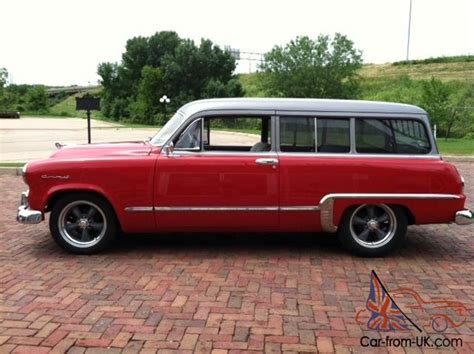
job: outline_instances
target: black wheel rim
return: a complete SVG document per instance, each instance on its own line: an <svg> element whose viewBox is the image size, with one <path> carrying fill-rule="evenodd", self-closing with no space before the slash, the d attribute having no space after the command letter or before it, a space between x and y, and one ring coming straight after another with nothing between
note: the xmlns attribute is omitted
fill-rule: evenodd
<svg viewBox="0 0 474 354"><path fill-rule="evenodd" d="M59 231L64 240L70 244L77 247L84 248L90 247L100 242L106 232L107 226L107 221L104 213L100 207L93 203L85 200L79 200L71 203L64 207L60 214L58 222Z"/></svg>

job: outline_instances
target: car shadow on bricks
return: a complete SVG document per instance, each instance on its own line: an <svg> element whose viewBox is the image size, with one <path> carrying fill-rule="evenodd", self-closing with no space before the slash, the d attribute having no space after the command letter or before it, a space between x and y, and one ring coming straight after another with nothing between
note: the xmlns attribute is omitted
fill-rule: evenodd
<svg viewBox="0 0 474 354"><path fill-rule="evenodd" d="M345 253L340 247L335 235L328 234L300 233L168 233L166 234L147 235L139 234L123 235L109 252L118 253L135 251L155 253L161 249L171 250L179 252L205 252L210 250L214 251L225 252L267 253L284 251L297 252L305 251L316 252L325 254L340 255Z"/></svg>
<svg viewBox="0 0 474 354"><path fill-rule="evenodd" d="M354 257L344 250L339 243L335 234L315 233L173 233L151 234L133 234L121 235L109 249L103 251L93 257L110 256L124 256L136 254L145 255L167 255L171 253L201 256L206 255L230 255L237 254L275 256L292 253L309 255L313 257L331 258L336 257ZM417 227L409 228L405 243L401 248L387 257L408 259L421 257L425 259L446 260L471 260L474 256L474 248L468 241L454 234ZM36 240L23 245L41 259L54 259L71 257L68 253L60 249L53 241L49 234L37 235Z"/></svg>

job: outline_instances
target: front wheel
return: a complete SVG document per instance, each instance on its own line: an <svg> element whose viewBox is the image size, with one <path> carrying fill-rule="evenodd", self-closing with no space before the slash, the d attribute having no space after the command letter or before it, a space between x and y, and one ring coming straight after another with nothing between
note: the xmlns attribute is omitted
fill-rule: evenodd
<svg viewBox="0 0 474 354"><path fill-rule="evenodd" d="M114 212L110 205L104 199L92 194L78 193L65 196L56 202L52 208L49 224L52 236L56 243L64 249L70 252L78 254L90 254L98 252L108 246L114 238L117 231L117 224Z"/></svg>
<svg viewBox="0 0 474 354"><path fill-rule="evenodd" d="M345 248L358 255L365 256L383 256L399 247L403 242L405 238L407 230L407 216L402 208L395 206L390 206L383 204L365 204L349 208L345 213L342 219L338 232L338 237Z"/></svg>

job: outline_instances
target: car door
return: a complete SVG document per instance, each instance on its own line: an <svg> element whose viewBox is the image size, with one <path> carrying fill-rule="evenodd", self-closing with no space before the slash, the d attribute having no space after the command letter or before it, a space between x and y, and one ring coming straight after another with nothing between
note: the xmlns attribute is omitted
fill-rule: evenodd
<svg viewBox="0 0 474 354"><path fill-rule="evenodd" d="M291 115L287 113L279 116L279 139L278 143L280 175L280 227L282 231L317 231L321 230L320 217L318 206L322 197L330 193L337 193L350 191L354 189L352 175L354 168L343 155L350 153L349 119L345 117L338 117L318 118L314 115Z"/></svg>
<svg viewBox="0 0 474 354"><path fill-rule="evenodd" d="M161 153L157 160L154 196L155 204L155 219L158 230L191 231L221 231L225 230L264 231L278 229L279 175L278 157L273 149L269 151L248 151L247 147L231 146L232 150L223 151L221 146L206 150L203 135L205 117L199 117L183 128L181 135L176 142L176 147L172 153ZM225 138L233 135L222 132L221 143L226 143ZM274 118L268 116L268 121L272 122ZM208 132L204 139L209 139Z"/></svg>

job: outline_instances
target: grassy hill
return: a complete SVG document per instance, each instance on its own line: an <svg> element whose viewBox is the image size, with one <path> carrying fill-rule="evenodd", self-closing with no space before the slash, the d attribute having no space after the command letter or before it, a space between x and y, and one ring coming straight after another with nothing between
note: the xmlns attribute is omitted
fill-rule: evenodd
<svg viewBox="0 0 474 354"><path fill-rule="evenodd" d="M390 78L394 78L402 76L407 76L414 80L427 79L434 77L444 81L456 80L469 81L474 84L474 61L469 61L465 62L430 63L428 63L398 65L396 64L372 64L364 65L359 74L364 78L368 79L375 78L382 78L386 79Z"/></svg>
<svg viewBox="0 0 474 354"><path fill-rule="evenodd" d="M415 81L424 80L428 80L434 77L444 81L458 81L462 84L470 85L474 85L474 56L465 56L463 57L456 57L458 60L451 61L449 57L445 58L444 62L436 62L436 58L417 61L381 64L366 64L360 69L359 74L362 78L362 98L370 99L370 92L373 91L379 92L392 86L399 86L400 80L405 80L408 78ZM259 73L239 74L240 81L249 97L263 97L269 95L259 86Z"/></svg>
<svg viewBox="0 0 474 354"><path fill-rule="evenodd" d="M80 117L85 118L87 114L83 111L76 111L76 97L82 97L86 93L93 95L98 93L102 90L100 89L95 89L87 91L82 92L68 96L51 107L50 108L48 113L56 116L73 117ZM102 117L101 112L93 112L94 117L98 116Z"/></svg>

